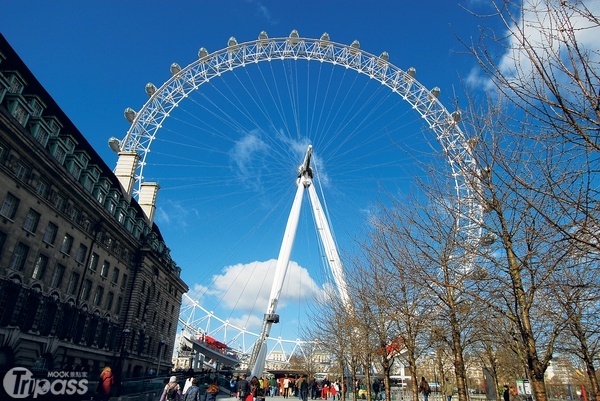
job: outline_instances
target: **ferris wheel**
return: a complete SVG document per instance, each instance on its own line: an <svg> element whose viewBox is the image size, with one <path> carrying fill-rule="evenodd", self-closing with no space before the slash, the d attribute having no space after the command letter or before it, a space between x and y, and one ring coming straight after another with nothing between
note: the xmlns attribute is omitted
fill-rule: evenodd
<svg viewBox="0 0 600 401"><path fill-rule="evenodd" d="M114 151L135 155L135 172L132 192L138 199L148 181L157 181L174 210L184 207L188 217L193 209L200 217L195 228L210 227L199 241L209 245L192 242L187 249L218 248L211 257L192 257L185 267L208 279L185 294L179 320L183 330L219 338L242 355L250 355L260 334L250 318L243 320L218 307L227 302L232 309L248 309L249 300L223 301L227 298L213 290L217 279L229 279L230 287L219 286L220 291L239 290L239 281L218 271L227 265L229 274L241 259L249 266L268 259L274 244L279 245L284 224L268 221L282 221L291 201L296 169L308 147L311 151L315 185L323 199L323 215L328 217L328 227L350 239L339 247L345 248L360 235L359 222L366 223L376 193L391 193L418 173L409 166L415 159L441 155L453 178L461 233L465 241L475 244L480 240L482 212L473 183L464 173L476 170L470 143L459 127L460 111L449 112L439 100L440 88L429 89L417 81L414 67L403 70L391 63L386 51L377 56L361 49L358 41L345 45L333 42L326 33L318 39L302 38L295 29L288 37L270 38L262 31L256 40L240 43L232 36L224 49L213 52L200 48L197 59L184 67L175 63L170 66L171 77L159 87L150 83L146 87L148 99L138 111L127 108L124 115L131 125L123 140L112 138L109 142ZM299 335L290 338L283 334L268 336L269 348L288 358L304 345ZM308 246L320 261L329 258L323 248L304 237L296 247ZM237 247L258 253L254 260L244 257ZM301 254L293 257L303 266L314 263ZM258 301L247 317L265 309ZM214 307L204 304L208 296L217 300ZM181 242L189 241L191 236L181 233ZM262 237L263 232L273 229L272 237ZM173 213L163 211L165 220L173 218ZM436 141L419 141L425 134ZM407 147L402 148L402 138L406 139Z"/></svg>

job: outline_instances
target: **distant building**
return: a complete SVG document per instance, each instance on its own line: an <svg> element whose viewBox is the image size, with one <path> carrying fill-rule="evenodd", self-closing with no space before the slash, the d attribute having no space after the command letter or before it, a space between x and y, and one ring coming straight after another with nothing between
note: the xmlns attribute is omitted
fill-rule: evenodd
<svg viewBox="0 0 600 401"><path fill-rule="evenodd" d="M573 374L575 370L573 367L573 365L569 359L564 357L554 357L550 362L545 372L545 380L554 382L552 384L558 384L558 383L566 385L573 382Z"/></svg>
<svg viewBox="0 0 600 401"><path fill-rule="evenodd" d="M189 289L180 277L180 269L173 260L157 226L153 222L153 204L140 205L125 188L122 175L117 178L32 74L4 38L0 34L0 372L16 366L36 370L86 370L96 374L107 364L126 377L142 376L152 371L170 369L182 294Z"/></svg>

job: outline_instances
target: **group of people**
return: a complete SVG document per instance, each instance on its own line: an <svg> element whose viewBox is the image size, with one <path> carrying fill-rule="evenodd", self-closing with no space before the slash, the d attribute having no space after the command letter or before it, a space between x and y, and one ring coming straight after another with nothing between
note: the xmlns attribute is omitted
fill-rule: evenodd
<svg viewBox="0 0 600 401"><path fill-rule="evenodd" d="M446 397L446 401L452 401L452 397L454 392L454 384L447 376L442 387L442 394ZM424 401L428 401L429 396L431 393L431 388L425 377L422 377L418 387L418 391L423 394Z"/></svg>
<svg viewBox="0 0 600 401"><path fill-rule="evenodd" d="M159 401L216 401L216 398L220 390L218 383L216 380L208 386L205 393L200 390L197 379L193 377L188 377L185 381L185 383L182 390L176 376L171 376L169 382L165 385Z"/></svg>
<svg viewBox="0 0 600 401"><path fill-rule="evenodd" d="M253 377L248 381L246 375L242 375L236 379L232 379L231 384L232 392L236 393L238 398L243 401L256 401L268 397L281 396L285 398L297 397L303 401L320 399L327 400L341 400L342 386L339 381L330 382L327 378L320 382L304 374L297 377L287 375L278 379L265 377L261 378Z"/></svg>
<svg viewBox="0 0 600 401"><path fill-rule="evenodd" d="M247 380L247 376L244 374L236 381L235 388L237 396L241 401L254 401L262 399L264 400L265 397L269 391L269 382L264 378L252 377L250 381Z"/></svg>

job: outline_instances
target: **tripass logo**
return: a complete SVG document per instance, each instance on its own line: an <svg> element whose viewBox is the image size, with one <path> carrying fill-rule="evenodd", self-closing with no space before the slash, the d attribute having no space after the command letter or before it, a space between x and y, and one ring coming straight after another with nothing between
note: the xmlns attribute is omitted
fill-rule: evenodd
<svg viewBox="0 0 600 401"><path fill-rule="evenodd" d="M87 393L88 387L87 372L76 372L54 371L47 372L47 378L35 378L32 373L26 368L15 367L8 371L3 379L3 385L4 389L9 396L16 399L22 399L31 396L36 399L38 396L55 395L82 395Z"/></svg>

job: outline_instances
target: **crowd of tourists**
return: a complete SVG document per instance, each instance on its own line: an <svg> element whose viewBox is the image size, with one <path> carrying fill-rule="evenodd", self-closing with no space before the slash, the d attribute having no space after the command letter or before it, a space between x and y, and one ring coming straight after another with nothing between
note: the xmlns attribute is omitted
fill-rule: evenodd
<svg viewBox="0 0 600 401"><path fill-rule="evenodd" d="M269 377L261 377L263 378L252 377L249 381L245 374L239 377L232 379L231 387L235 389L236 396L243 401L255 401L269 397L281 396L284 398L298 397L301 401L314 400L329 400L333 401L340 400L342 391L347 391L347 386L343 386L339 380L330 381L326 378L320 381L306 375L293 376L288 374L281 378Z"/></svg>

